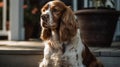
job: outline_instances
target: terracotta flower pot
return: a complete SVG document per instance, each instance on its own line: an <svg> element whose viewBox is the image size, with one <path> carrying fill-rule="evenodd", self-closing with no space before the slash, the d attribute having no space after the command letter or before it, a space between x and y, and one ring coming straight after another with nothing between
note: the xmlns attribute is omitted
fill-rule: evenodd
<svg viewBox="0 0 120 67"><path fill-rule="evenodd" d="M80 10L75 12L76 16L77 14L79 25L80 25L81 35L83 42L83 43L88 45L89 46L95 46L106 47L110 46L112 41L116 26L118 19L120 13L119 12L114 10L100 9L83 9L85 10Z"/></svg>

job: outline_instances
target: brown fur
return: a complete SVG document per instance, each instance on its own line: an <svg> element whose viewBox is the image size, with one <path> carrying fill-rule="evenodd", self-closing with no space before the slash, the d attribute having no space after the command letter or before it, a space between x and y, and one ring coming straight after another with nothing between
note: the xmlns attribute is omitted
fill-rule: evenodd
<svg viewBox="0 0 120 67"><path fill-rule="evenodd" d="M102 63L97 60L95 56L94 56L86 45L85 44L85 49L82 54L83 58L83 64L87 66L85 67L104 67Z"/></svg>
<svg viewBox="0 0 120 67"><path fill-rule="evenodd" d="M56 26L57 30L59 30L59 40L62 42L67 41L71 41L69 40L73 38L71 37L74 37L76 35L77 31L77 22L76 22L74 14L72 10L69 6L66 6L63 2L59 1L56 1L54 4L58 7L52 6L51 5L51 9L55 9L54 8L58 10L60 11L58 11L54 14L53 15L54 21L57 27ZM51 37L51 30L53 29L48 29L50 28L46 29L42 29L41 39L44 40L50 39L48 38ZM44 6L43 7L41 10L41 12L43 12L48 8L48 4L47 4ZM63 8L60 8L61 7Z"/></svg>
<svg viewBox="0 0 120 67"><path fill-rule="evenodd" d="M40 38L43 40L48 40L51 36L51 30L46 28L42 29L42 30Z"/></svg>
<svg viewBox="0 0 120 67"><path fill-rule="evenodd" d="M76 24L77 26L76 21L74 15L70 7L67 6L65 12L64 12L61 20L62 20L60 24L60 32L59 30L60 37L60 41L69 41L72 37L76 35L77 29L77 28Z"/></svg>
<svg viewBox="0 0 120 67"><path fill-rule="evenodd" d="M75 35L79 35L78 36L80 35L76 33L78 33L77 30L79 26L77 25L79 25L76 20L74 14L72 10L69 6L66 6L63 2L59 1L53 1L51 2L55 4L49 5L51 4L46 4L42 9L41 11L43 12L49 8L52 11L51 14L53 17L52 16L53 21L51 22L53 23L50 27L49 25L51 24L46 24L50 22L48 20L47 23L42 24L42 28L41 39L45 41L46 41L47 48L45 50L44 58L42 64L41 62L40 67L68 67L74 67L76 62L75 62L70 63L69 62L75 59L67 60L72 56L69 56L69 58L66 59L61 57L62 56L63 56L66 51L65 52L66 48L67 47L72 45L70 44L71 42L72 44L73 45L79 46L77 44L81 45L81 48L83 44L81 42L80 44L75 42L74 41L76 40L77 42L77 38L76 36L75 40L70 40L73 39L74 39ZM84 50L82 48L81 52L83 51L82 55L83 60L81 59L79 58L81 57L81 53L79 56L80 51L78 54L77 51L78 50L75 50L76 54L72 55L76 58L75 61L77 60L77 64L77 66L81 66L78 64L80 63L82 64L80 65L85 65L85 67L103 67L102 63L99 62L94 55L90 52L89 48L85 45L84 44L85 49ZM70 50L76 49L80 49L72 46ZM48 62L46 61L51 61L47 64L43 63L46 62ZM49 19L47 18L45 18L44 22L46 22L46 19ZM78 61L78 60L80 59L81 61L82 62ZM68 57L68 56L67 54L65 57ZM73 66L72 65L72 63L73 63ZM79 39L78 41L80 41ZM69 43L70 45L68 45ZM73 44L72 42L73 41L73 42ZM46 54L47 53L49 54ZM55 59L56 58L58 59Z"/></svg>

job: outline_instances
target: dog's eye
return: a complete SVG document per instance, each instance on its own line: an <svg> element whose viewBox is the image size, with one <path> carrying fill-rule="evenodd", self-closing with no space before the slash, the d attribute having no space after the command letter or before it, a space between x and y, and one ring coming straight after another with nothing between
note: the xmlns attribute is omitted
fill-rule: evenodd
<svg viewBox="0 0 120 67"><path fill-rule="evenodd" d="M60 10L56 7L57 8L53 8L52 12L59 12Z"/></svg>
<svg viewBox="0 0 120 67"><path fill-rule="evenodd" d="M56 9L51 10L54 12L58 12L60 10Z"/></svg>

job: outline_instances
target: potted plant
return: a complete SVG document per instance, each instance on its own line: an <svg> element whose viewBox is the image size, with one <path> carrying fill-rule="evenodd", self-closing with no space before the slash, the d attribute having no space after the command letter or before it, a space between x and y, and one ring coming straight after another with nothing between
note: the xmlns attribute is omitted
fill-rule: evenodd
<svg viewBox="0 0 120 67"><path fill-rule="evenodd" d="M112 41L115 30L115 29L118 19L120 12L115 10L114 6L114 2L111 0L90 0L91 4L92 2L92 7L90 7L76 11L75 13L78 18L79 26L80 24L81 35L83 42L83 43L88 45L89 46L95 46L106 47L110 46Z"/></svg>

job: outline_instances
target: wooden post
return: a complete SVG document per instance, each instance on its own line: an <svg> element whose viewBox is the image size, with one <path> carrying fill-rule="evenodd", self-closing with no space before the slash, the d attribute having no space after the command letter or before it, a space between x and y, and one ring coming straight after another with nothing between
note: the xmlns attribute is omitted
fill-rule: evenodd
<svg viewBox="0 0 120 67"><path fill-rule="evenodd" d="M23 1L25 0L10 0L10 30L8 38L8 40L24 40L24 32L23 19Z"/></svg>
<svg viewBox="0 0 120 67"><path fill-rule="evenodd" d="M78 7L78 0L73 0L73 10L76 11L77 11Z"/></svg>
<svg viewBox="0 0 120 67"><path fill-rule="evenodd" d="M3 0L4 5L3 8L3 31L6 31L6 24L7 12L6 13L7 9L7 0Z"/></svg>

